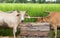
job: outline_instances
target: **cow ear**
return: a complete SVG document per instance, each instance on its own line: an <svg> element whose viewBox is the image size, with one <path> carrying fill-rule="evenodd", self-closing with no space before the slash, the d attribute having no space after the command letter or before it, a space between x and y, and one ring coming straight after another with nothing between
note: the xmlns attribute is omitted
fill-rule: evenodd
<svg viewBox="0 0 60 38"><path fill-rule="evenodd" d="M20 14L17 14L17 16L20 16Z"/></svg>

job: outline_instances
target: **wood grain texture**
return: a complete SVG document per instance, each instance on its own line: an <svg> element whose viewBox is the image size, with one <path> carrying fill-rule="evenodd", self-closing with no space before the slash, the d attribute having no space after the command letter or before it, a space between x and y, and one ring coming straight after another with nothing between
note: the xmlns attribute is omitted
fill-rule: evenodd
<svg viewBox="0 0 60 38"><path fill-rule="evenodd" d="M20 34L21 38L50 38L50 24L48 23L25 23L21 25L20 32L21 30Z"/></svg>

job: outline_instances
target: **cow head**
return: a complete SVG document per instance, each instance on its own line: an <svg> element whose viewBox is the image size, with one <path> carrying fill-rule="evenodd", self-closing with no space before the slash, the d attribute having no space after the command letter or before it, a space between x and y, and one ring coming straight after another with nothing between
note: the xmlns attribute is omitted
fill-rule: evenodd
<svg viewBox="0 0 60 38"><path fill-rule="evenodd" d="M42 23L43 21L43 17L41 17L37 19L37 23L38 22Z"/></svg>
<svg viewBox="0 0 60 38"><path fill-rule="evenodd" d="M20 14L16 15L20 17L20 21L23 22L25 17L30 18L30 17L27 13L26 11L19 11L19 13Z"/></svg>
<svg viewBox="0 0 60 38"><path fill-rule="evenodd" d="M6 12L9 13L14 16L18 15L19 13L18 14L17 10L13 10L15 11L10 11Z"/></svg>

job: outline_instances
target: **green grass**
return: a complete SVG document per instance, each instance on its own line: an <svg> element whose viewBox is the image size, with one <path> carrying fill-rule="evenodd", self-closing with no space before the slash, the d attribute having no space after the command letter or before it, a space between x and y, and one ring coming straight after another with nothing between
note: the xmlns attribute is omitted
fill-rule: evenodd
<svg viewBox="0 0 60 38"><path fill-rule="evenodd" d="M16 9L21 10L28 10L28 12L30 15L31 16L45 16L44 10L45 11L60 11L60 10L59 7L60 9L60 4L16 4L18 3L14 4L15 3L11 4L12 3L8 4L10 3L7 4L3 3L2 5L0 2L0 10L5 11L16 10Z"/></svg>
<svg viewBox="0 0 60 38"><path fill-rule="evenodd" d="M13 3L12 4L10 3L5 4L7 3L0 3L0 10L4 11L7 12L5 11L17 10L26 10L24 11L29 10L27 12L31 17L34 16L38 17L41 16L47 16L47 13L43 12L45 11L49 11L53 12L51 11L56 12L60 12L60 4L23 4L19 3L21 4ZM26 22L30 21L31 22L35 22L37 20L35 19L25 19ZM5 34L6 36L6 32L8 36L8 34L6 30L1 30L0 32L1 34ZM60 35L60 30L58 30L58 38ZM51 30L51 38L53 34L53 33ZM11 32L11 30L7 31L10 32ZM4 33L2 32L5 31ZM11 35L12 35L12 34L11 33Z"/></svg>
<svg viewBox="0 0 60 38"><path fill-rule="evenodd" d="M60 9L60 4L20 4L14 3L16 4L12 3L14 4L8 3L7 4L5 3L1 4L0 2L0 10L5 11L18 10L28 10L28 12L27 13L31 16L38 16L36 17L41 16L46 16L48 14L43 12L46 11L52 11L50 12L55 11L53 12L57 11L55 12L59 11L58 12L60 11L59 7ZM36 21L36 19L31 19L33 20L31 20L29 19L25 21L29 21L28 20L31 22L32 21Z"/></svg>
<svg viewBox="0 0 60 38"><path fill-rule="evenodd" d="M57 33L58 33L57 36L58 34L58 38L60 38L60 31L59 29Z"/></svg>

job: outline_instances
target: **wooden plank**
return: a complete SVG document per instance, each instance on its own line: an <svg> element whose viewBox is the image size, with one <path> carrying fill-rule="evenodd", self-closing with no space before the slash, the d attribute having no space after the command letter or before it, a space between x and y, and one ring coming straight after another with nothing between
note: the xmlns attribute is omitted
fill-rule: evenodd
<svg viewBox="0 0 60 38"><path fill-rule="evenodd" d="M36 26L38 27L34 26L35 27L31 26L30 27L24 26L26 27L21 27L21 30L25 30L36 31L34 30L39 31L37 30L44 31L50 31L50 27L48 26Z"/></svg>
<svg viewBox="0 0 60 38"><path fill-rule="evenodd" d="M50 32L46 31L42 32L44 31L39 32L41 31L21 31L20 35L23 36L50 36Z"/></svg>
<svg viewBox="0 0 60 38"><path fill-rule="evenodd" d="M49 37L37 37L35 36L31 37L21 36L21 38L51 38Z"/></svg>
<svg viewBox="0 0 60 38"><path fill-rule="evenodd" d="M22 25L21 26L21 30L27 30L36 31L34 30L38 31L36 30L45 31L49 31L50 29L50 25L47 23L27 23Z"/></svg>
<svg viewBox="0 0 60 38"><path fill-rule="evenodd" d="M20 34L21 38L50 38L50 24L48 23L23 23L20 27L20 32L21 30Z"/></svg>
<svg viewBox="0 0 60 38"><path fill-rule="evenodd" d="M47 26L51 25L48 23L44 23L34 22L36 23L30 22L26 22L28 23L22 23L21 26L28 26L29 25L34 26L38 25L36 26L45 25L49 25Z"/></svg>

